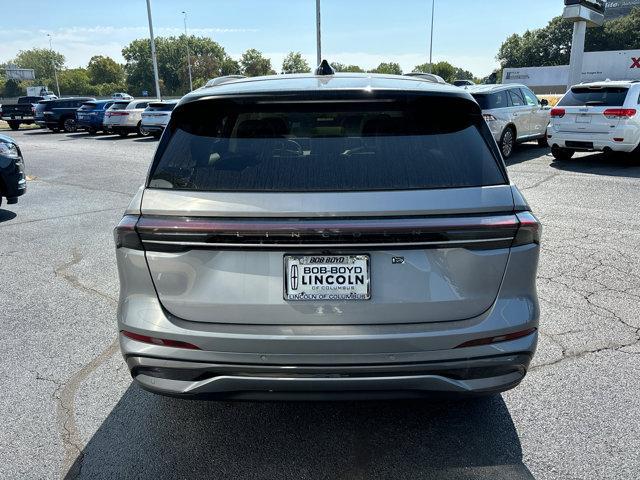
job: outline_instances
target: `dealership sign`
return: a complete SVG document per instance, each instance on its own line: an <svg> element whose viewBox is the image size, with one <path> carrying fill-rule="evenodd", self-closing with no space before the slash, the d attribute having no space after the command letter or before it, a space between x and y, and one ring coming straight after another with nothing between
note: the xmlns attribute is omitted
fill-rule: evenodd
<svg viewBox="0 0 640 480"><path fill-rule="evenodd" d="M605 19L610 20L622 17L628 15L634 7L640 7L640 0L614 0L612 1L607 1L606 5L605 14Z"/></svg>
<svg viewBox="0 0 640 480"><path fill-rule="evenodd" d="M614 80L640 80L640 50L589 52L584 54L581 82L601 81L607 79ZM503 74L503 83L520 83L532 87L554 87L567 85L569 76L569 66L554 66L546 67L505 68Z"/></svg>

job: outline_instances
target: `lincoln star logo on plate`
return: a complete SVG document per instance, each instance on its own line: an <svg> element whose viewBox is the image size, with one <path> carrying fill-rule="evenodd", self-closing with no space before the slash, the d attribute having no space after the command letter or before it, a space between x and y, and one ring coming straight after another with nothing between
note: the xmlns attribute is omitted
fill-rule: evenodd
<svg viewBox="0 0 640 480"><path fill-rule="evenodd" d="M298 266L294 264L294 265L291 266L291 271L290 275L291 289L293 290L297 290L298 288Z"/></svg>

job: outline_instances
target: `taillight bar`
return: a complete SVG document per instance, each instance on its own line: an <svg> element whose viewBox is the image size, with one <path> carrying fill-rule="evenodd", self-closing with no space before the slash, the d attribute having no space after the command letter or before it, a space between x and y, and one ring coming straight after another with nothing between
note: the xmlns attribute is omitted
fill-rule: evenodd
<svg viewBox="0 0 640 480"><path fill-rule="evenodd" d="M124 331L119 332L124 336L131 339L139 342L168 347L174 348L178 348L194 350L200 350L200 348L195 345L186 342L167 339L158 338L122 330Z"/></svg>
<svg viewBox="0 0 640 480"><path fill-rule="evenodd" d="M550 112L550 116L553 118L561 118L565 116L566 112L566 110L562 108L552 108Z"/></svg>
<svg viewBox="0 0 640 480"><path fill-rule="evenodd" d="M532 244L540 244L542 230L542 226L536 217L530 212L526 211L524 212L518 212L516 216L519 222L519 227L512 246L518 246Z"/></svg>
<svg viewBox="0 0 640 480"><path fill-rule="evenodd" d="M630 118L635 116L638 110L634 109L614 108L612 109L608 109L603 112L604 116L610 119L621 118Z"/></svg>
<svg viewBox="0 0 640 480"><path fill-rule="evenodd" d="M393 248L397 247L420 248L426 247L471 248L507 248L511 246L520 226L519 218L514 214L462 217L423 217L355 219L235 219L150 216L141 216L134 228L146 250L186 250L196 248L311 248L338 247L351 248L374 247ZM121 236L125 235L126 227L122 226Z"/></svg>
<svg viewBox="0 0 640 480"><path fill-rule="evenodd" d="M105 115L108 116L128 116L129 114L129 112L114 111L112 112L106 112Z"/></svg>

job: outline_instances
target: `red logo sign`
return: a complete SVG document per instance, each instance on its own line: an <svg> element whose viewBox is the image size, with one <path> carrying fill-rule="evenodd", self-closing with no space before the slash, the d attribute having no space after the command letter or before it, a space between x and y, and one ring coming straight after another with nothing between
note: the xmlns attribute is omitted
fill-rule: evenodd
<svg viewBox="0 0 640 480"><path fill-rule="evenodd" d="M640 68L640 57L637 58L633 57L632 58L632 62L633 62L630 68Z"/></svg>

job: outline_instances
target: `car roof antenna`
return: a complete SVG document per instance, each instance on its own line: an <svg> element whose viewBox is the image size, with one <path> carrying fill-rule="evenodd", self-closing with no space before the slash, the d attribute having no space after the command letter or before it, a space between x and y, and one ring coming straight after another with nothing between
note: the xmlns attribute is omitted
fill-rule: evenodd
<svg viewBox="0 0 640 480"><path fill-rule="evenodd" d="M316 69L315 74L319 76L324 76L333 75L336 73L327 60L325 58Z"/></svg>

